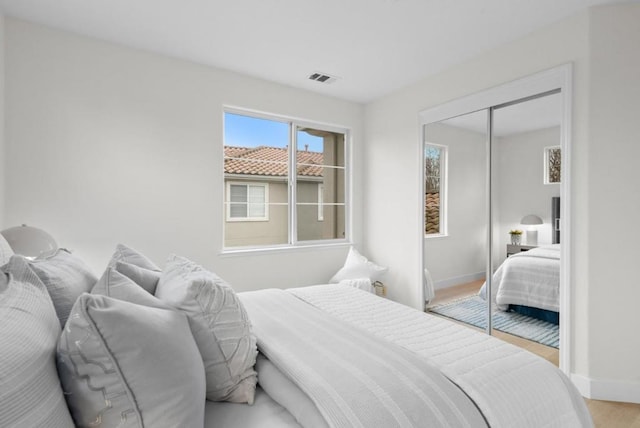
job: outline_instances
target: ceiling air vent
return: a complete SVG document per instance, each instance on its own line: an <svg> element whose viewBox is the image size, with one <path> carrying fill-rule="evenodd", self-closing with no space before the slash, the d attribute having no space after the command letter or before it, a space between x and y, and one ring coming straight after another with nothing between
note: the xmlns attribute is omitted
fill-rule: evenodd
<svg viewBox="0 0 640 428"><path fill-rule="evenodd" d="M318 82L327 84L332 83L337 80L337 78L324 73L316 72L315 72L308 77L311 80Z"/></svg>

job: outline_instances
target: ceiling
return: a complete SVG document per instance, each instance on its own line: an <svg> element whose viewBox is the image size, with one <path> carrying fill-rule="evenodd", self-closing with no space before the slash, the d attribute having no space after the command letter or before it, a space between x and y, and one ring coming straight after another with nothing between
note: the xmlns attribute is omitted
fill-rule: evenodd
<svg viewBox="0 0 640 428"><path fill-rule="evenodd" d="M593 5L618 2L617 0L290 0L0 0L0 9L7 15L130 46L226 69L352 101L365 103L464 61ZM339 78L331 84L310 81L307 77L316 71Z"/></svg>

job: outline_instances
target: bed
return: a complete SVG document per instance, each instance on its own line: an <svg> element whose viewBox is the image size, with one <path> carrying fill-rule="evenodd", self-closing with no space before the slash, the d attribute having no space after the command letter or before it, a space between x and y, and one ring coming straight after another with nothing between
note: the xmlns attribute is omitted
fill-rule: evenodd
<svg viewBox="0 0 640 428"><path fill-rule="evenodd" d="M256 420L261 427L326 427L330 426L361 427L417 426L468 427L582 427L593 426L582 398L566 376L550 363L526 351L489 336L342 284L331 284L284 290L269 289L238 294L251 320L260 353L256 366L259 384L254 406L207 402L207 421L214 420L221 426L253 426Z"/></svg>
<svg viewBox="0 0 640 428"><path fill-rule="evenodd" d="M539 247L509 256L493 275L492 289L493 299L498 309L504 311L512 310L557 324L558 323L559 301L560 243ZM484 284L478 294L486 301L486 284Z"/></svg>
<svg viewBox="0 0 640 428"><path fill-rule="evenodd" d="M34 261L13 255L0 274L0 305L3 316L2 376L0 400L0 425L4 427L41 426L63 427L80 426L174 427L311 428L338 427L386 428L391 427L592 427L592 421L582 397L567 377L552 364L524 350L487 335L391 301L361 289L344 282L284 290L272 288L238 294L218 276L186 258L170 255L162 271L135 250L119 244L99 280L78 257L63 248Z"/></svg>

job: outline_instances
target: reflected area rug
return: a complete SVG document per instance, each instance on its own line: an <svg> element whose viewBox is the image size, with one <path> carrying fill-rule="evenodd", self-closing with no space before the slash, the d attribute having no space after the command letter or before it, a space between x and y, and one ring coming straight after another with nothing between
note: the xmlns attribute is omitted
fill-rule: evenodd
<svg viewBox="0 0 640 428"><path fill-rule="evenodd" d="M513 312L509 312L495 311L493 318L493 328L497 330L517 336L549 346L559 348L559 331L558 326L551 323L539 320L520 314ZM450 318L481 328L486 328L486 302L479 297L474 295L440 305L435 306L430 308L429 311Z"/></svg>

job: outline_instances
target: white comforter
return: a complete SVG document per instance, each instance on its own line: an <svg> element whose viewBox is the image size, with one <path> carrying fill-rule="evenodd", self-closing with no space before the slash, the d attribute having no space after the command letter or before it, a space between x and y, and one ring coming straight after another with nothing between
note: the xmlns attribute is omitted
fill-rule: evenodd
<svg viewBox="0 0 640 428"><path fill-rule="evenodd" d="M559 312L559 282L560 260L560 244L540 247L512 255L506 259L493 275L492 288L493 301L497 304L499 310L507 310L509 304L521 305ZM486 283L481 289L479 295L486 300Z"/></svg>
<svg viewBox="0 0 640 428"><path fill-rule="evenodd" d="M578 427L592 427L592 422L584 401L576 389L563 373L550 363L524 350L487 335L359 290L338 285L322 285L288 290L301 299L333 315L339 319L413 352L430 362L470 396L482 412L491 427L530 427L534 428L555 427L561 428Z"/></svg>
<svg viewBox="0 0 640 428"><path fill-rule="evenodd" d="M258 366L259 382L267 393L275 381L282 388L271 388L274 393L280 393L280 389L290 389L284 385L289 381L311 399L326 422L326 426L352 428L420 427L487 427L486 422L471 399L427 360L406 349L388 342L344 323L282 290L273 289L240 294L241 299L251 320L260 351L268 358L267 366ZM282 376L269 372L271 363L281 372ZM337 286L344 289L351 289L362 295L371 295L344 285ZM302 424L306 426L323 426L317 423Z"/></svg>

